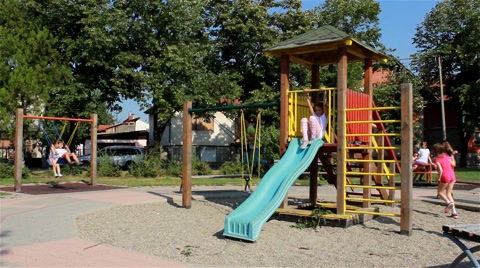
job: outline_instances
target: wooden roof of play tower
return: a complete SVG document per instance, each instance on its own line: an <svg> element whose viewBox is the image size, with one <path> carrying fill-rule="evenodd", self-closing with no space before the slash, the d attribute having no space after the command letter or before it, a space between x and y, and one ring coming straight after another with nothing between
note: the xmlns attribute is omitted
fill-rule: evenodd
<svg viewBox="0 0 480 268"><path fill-rule="evenodd" d="M347 54L348 62L360 62L365 59L369 59L377 61L385 61L388 57L371 47L362 43L344 32L332 26L327 25L305 33L284 41L263 51L267 55L280 57L283 55L289 55L290 61L309 66L316 65L320 65L336 64L338 60L337 48L343 46L347 47Z"/></svg>

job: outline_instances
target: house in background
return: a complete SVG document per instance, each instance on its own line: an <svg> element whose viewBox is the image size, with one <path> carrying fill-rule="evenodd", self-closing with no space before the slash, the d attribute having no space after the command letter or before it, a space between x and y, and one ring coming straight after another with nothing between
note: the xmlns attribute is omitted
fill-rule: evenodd
<svg viewBox="0 0 480 268"><path fill-rule="evenodd" d="M135 117L133 113L124 121L115 125L99 125L97 132L97 148L100 149L107 146L118 145L125 145L141 147L146 147L149 135L149 124L141 120L140 117ZM83 144L78 152L79 155L90 154L91 142L91 137L85 137Z"/></svg>
<svg viewBox="0 0 480 268"><path fill-rule="evenodd" d="M237 129L235 121L226 117L222 112L216 112L210 122L200 118L193 118L192 129L192 141L194 152L200 161L209 163L213 165L222 163L226 161L231 161L235 146L234 145L237 138ZM161 145L167 153L168 160L182 160L183 130L183 114L178 112L175 117L171 119L170 123L166 128L161 138ZM149 132L153 133L153 129Z"/></svg>

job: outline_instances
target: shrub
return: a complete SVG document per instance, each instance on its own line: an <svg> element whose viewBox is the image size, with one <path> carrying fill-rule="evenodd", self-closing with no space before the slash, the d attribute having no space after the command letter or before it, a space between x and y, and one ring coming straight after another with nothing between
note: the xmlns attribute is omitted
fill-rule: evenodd
<svg viewBox="0 0 480 268"><path fill-rule="evenodd" d="M242 174L242 164L240 161L237 161L233 162L225 162L221 165L220 170L221 174L225 175L234 174ZM244 167L244 173L247 169L246 164Z"/></svg>
<svg viewBox="0 0 480 268"><path fill-rule="evenodd" d="M14 174L14 167L11 165L7 163L0 163L0 178L13 178Z"/></svg>
<svg viewBox="0 0 480 268"><path fill-rule="evenodd" d="M14 178L14 166L8 163L0 163L0 178L5 178L7 179ZM23 167L22 170L22 177L23 179L27 179L30 178L31 174L30 170L26 167Z"/></svg>
<svg viewBox="0 0 480 268"><path fill-rule="evenodd" d="M158 176L161 172L160 173L161 164L157 163L160 160L152 159L154 158L150 159L145 159L144 161L140 162L134 162L131 167L130 171L129 169L129 174L135 177L151 177L153 178Z"/></svg>
<svg viewBox="0 0 480 268"><path fill-rule="evenodd" d="M165 170L167 175L172 176L178 177L182 176L182 166L180 162L176 161L172 161L167 163Z"/></svg>
<svg viewBox="0 0 480 268"><path fill-rule="evenodd" d="M66 164L61 166L61 171L62 175L70 175L74 176L81 175L83 171L83 167L79 166L75 166ZM52 170L52 174L53 176L53 172Z"/></svg>
<svg viewBox="0 0 480 268"><path fill-rule="evenodd" d="M198 158L192 158L192 174L195 175L207 175L212 174L212 171L208 163L200 161Z"/></svg>
<svg viewBox="0 0 480 268"><path fill-rule="evenodd" d="M104 177L120 177L121 175L121 171L120 167L115 166L110 163L108 155L105 155L100 157L100 162L98 166L98 175Z"/></svg>

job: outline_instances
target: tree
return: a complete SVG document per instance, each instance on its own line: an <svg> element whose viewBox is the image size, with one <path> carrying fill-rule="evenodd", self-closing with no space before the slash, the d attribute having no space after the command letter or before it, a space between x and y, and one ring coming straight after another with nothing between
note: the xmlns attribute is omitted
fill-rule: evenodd
<svg viewBox="0 0 480 268"><path fill-rule="evenodd" d="M6 0L0 7L0 51L0 98L2 102L0 106L0 132L7 133L5 138L13 138L14 122L13 116L17 108L23 108L25 113L37 115L43 114L45 107L50 99L49 91L60 87L70 79L70 75L55 47L56 39L41 23L37 18L28 17L22 1Z"/></svg>
<svg viewBox="0 0 480 268"><path fill-rule="evenodd" d="M445 96L449 98L460 111L458 122L465 122L457 135L462 145L461 151L462 155L461 163L465 164L467 143L475 128L480 126L480 81L480 42L480 2L473 0L446 0L437 4L433 10L426 15L424 22L418 26L413 40L419 50L414 56L412 64L421 77L426 83L423 93L426 101L439 101L439 69L436 57L441 56L442 70Z"/></svg>
<svg viewBox="0 0 480 268"><path fill-rule="evenodd" d="M413 90L413 105L414 117L418 117L418 113L422 111L424 102L420 92L422 85L421 80L411 72L396 59L391 56L387 62L380 62L375 64L374 69L381 72L385 71L387 82L379 83L375 89L373 96L376 106L381 107L397 107L401 106L401 94L400 85L404 83L411 83ZM393 110L391 111L380 111L382 119L387 120L398 120L401 116L401 110ZM418 121L413 124L414 144L419 143L422 136L419 122ZM401 133L401 126L397 123L392 124L385 124L388 133Z"/></svg>
<svg viewBox="0 0 480 268"><path fill-rule="evenodd" d="M217 57L213 41L205 32L206 25L202 17L206 1L185 1L181 0L159 1L146 1L134 0L128 1L90 0L81 2L60 0L38 1L32 9L32 13L43 18L44 23L58 36L57 49L69 60L74 79L73 86L64 89L60 92L55 92L56 100L61 96L70 96L73 103L69 103L68 108L80 115L86 108L79 106L88 103L104 102L113 110L115 102L124 99L133 99L140 103L143 108L152 108L152 112L158 115L158 121L162 122L171 118L176 112L181 111L184 100L192 100L195 106L206 106L217 105L220 100L227 100L240 95L240 88L237 84L237 75L209 68L210 63Z"/></svg>

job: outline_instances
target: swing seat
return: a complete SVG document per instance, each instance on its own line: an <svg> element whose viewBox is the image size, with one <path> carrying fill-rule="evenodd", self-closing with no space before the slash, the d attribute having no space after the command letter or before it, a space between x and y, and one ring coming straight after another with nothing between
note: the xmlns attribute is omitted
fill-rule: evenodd
<svg viewBox="0 0 480 268"><path fill-rule="evenodd" d="M59 165L63 165L68 164L67 160L64 158L59 158L57 161L57 162ZM47 159L47 163L51 166L52 164L50 160L51 159Z"/></svg>

